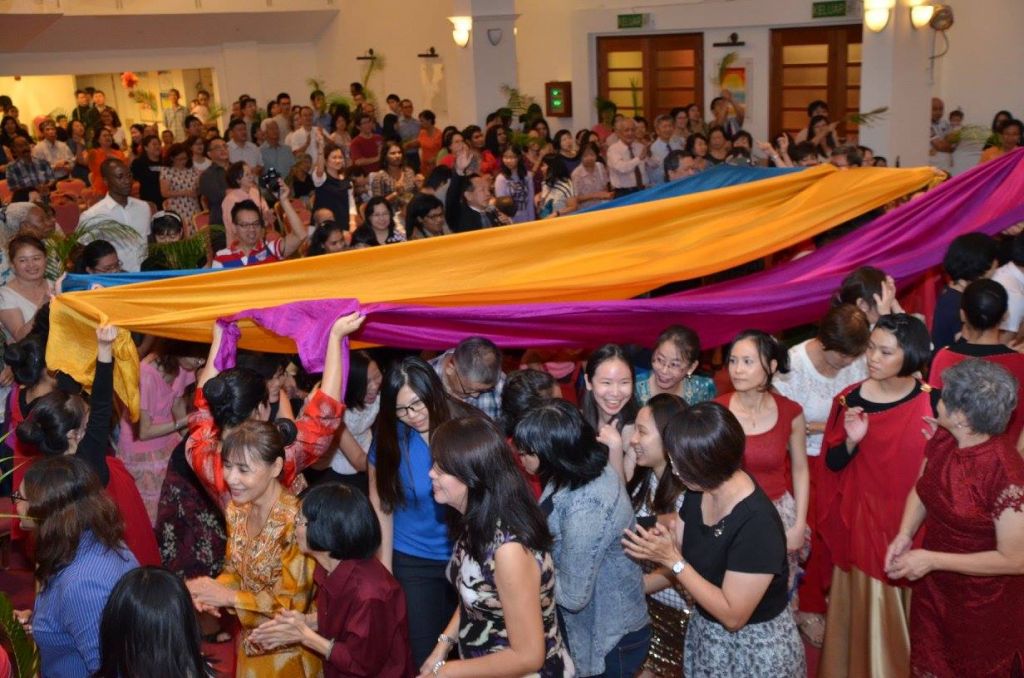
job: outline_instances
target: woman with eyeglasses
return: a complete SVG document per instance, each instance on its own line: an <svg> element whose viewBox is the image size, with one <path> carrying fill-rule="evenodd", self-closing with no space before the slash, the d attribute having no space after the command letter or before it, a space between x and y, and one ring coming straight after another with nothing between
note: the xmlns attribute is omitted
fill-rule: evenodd
<svg viewBox="0 0 1024 678"><path fill-rule="evenodd" d="M695 373L699 365L701 349L699 337L695 331L682 325L672 325L661 332L656 341L652 356L652 371L646 379L638 379L635 386L635 395L638 406L643 407L653 396L663 393L672 394L682 398L687 404L692 405L713 399L717 393L713 379Z"/></svg>
<svg viewBox="0 0 1024 678"><path fill-rule="evenodd" d="M420 666L434 648L439 633L443 631L455 608L457 596L446 576L446 567L452 552L446 521L447 509L433 499L429 474L432 463L430 444L432 431L451 419L478 411L448 395L434 369L419 357L407 357L389 370L383 384L375 438L370 450L368 468L370 499L381 523L382 535L380 558L401 584L412 612L409 618L409 638L415 666Z"/></svg>
<svg viewBox="0 0 1024 678"><path fill-rule="evenodd" d="M119 258L116 250L112 244L105 240L94 240L83 248L75 261L74 272L81 274L103 274L118 273L122 271L122 263Z"/></svg>

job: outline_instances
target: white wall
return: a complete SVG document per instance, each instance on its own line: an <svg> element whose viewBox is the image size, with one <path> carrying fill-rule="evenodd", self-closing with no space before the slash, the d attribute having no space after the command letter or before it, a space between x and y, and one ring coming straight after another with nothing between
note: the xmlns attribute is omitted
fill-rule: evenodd
<svg viewBox="0 0 1024 678"><path fill-rule="evenodd" d="M948 31L949 52L935 61L934 95L944 99L947 111L960 107L965 112L966 124L989 125L996 111L1007 108L1018 118L1024 116L1024 43L1019 32L1024 23L1024 2L1017 0L945 0L953 9L956 24ZM941 37L937 37L935 52L940 54L946 46Z"/></svg>
<svg viewBox="0 0 1024 678"><path fill-rule="evenodd" d="M35 117L45 116L56 109L62 109L69 115L74 103L73 93L75 88L73 76L68 75L44 76L0 77L0 92L8 95L19 109L19 117L22 123L31 127ZM38 130L32 129L32 133L37 134Z"/></svg>

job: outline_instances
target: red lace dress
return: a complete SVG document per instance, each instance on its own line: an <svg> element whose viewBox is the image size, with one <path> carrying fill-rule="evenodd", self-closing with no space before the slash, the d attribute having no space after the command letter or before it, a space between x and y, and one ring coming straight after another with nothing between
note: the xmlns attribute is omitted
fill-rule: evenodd
<svg viewBox="0 0 1024 678"><path fill-rule="evenodd" d="M940 678L955 677L1009 676L1015 653L1024 653L1024 576L977 577L936 570L914 584L910 615L911 666L914 675ZM915 488L927 511L923 549L949 553L975 553L996 550L995 522L1006 510L1024 511L1024 461L1006 436L999 436L974 447L959 449L952 435L941 428L926 448L927 465Z"/></svg>

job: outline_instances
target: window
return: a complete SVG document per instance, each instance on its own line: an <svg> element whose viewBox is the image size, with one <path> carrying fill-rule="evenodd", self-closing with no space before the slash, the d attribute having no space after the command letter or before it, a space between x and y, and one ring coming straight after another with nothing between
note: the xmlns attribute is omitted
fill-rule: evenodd
<svg viewBox="0 0 1024 678"><path fill-rule="evenodd" d="M861 70L861 25L821 28L778 29L772 31L772 61L771 74L770 129L775 133L785 131L794 135L808 126L807 105L814 100L823 100L828 103L832 122L859 111ZM848 143L856 143L858 135L857 124L846 122L837 128L837 137L846 139Z"/></svg>
<svg viewBox="0 0 1024 678"><path fill-rule="evenodd" d="M703 36L699 34L679 34L673 35L622 37L598 37L597 42L598 66L598 91L601 98L612 100L618 108L618 112L628 116L643 116L651 120L657 115L668 112L673 108L695 103L703 107Z"/></svg>

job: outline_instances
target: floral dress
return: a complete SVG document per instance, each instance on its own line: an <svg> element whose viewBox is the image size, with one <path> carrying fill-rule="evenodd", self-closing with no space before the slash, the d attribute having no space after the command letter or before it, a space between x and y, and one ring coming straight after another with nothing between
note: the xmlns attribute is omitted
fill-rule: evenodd
<svg viewBox="0 0 1024 678"><path fill-rule="evenodd" d="M476 562L468 551L462 539L457 543L448 566L447 577L459 593L460 603L459 654L464 659L475 658L506 649L510 646L502 606L495 579L495 553L504 544L518 541L518 537L503 530L499 524L493 540L486 550L486 557L483 563ZM567 648L563 643L557 620L554 590L556 577L550 552L531 552L541 572L540 589L542 617L546 648L545 661L539 672L531 675L554 678L575 676L575 669Z"/></svg>
<svg viewBox="0 0 1024 678"><path fill-rule="evenodd" d="M313 583L314 561L300 552L295 532L295 520L299 511L299 499L283 489L259 534L249 535L245 526L252 504L238 505L231 503L226 510L228 541L224 569L215 581L236 591L233 609L242 628L237 657L236 678L262 678L269 675L284 678L303 678L322 675L322 663L319 657L300 645L292 645L269 651L250 641L251 631L281 610L294 610L305 614L313 608Z"/></svg>
<svg viewBox="0 0 1024 678"><path fill-rule="evenodd" d="M164 167L161 171L161 178L167 181L173 191L197 190L200 173L196 168L186 168ZM193 216L202 210L197 197L181 197L165 198L164 205L165 209L174 211L181 217L185 225L185 233L190 232Z"/></svg>

